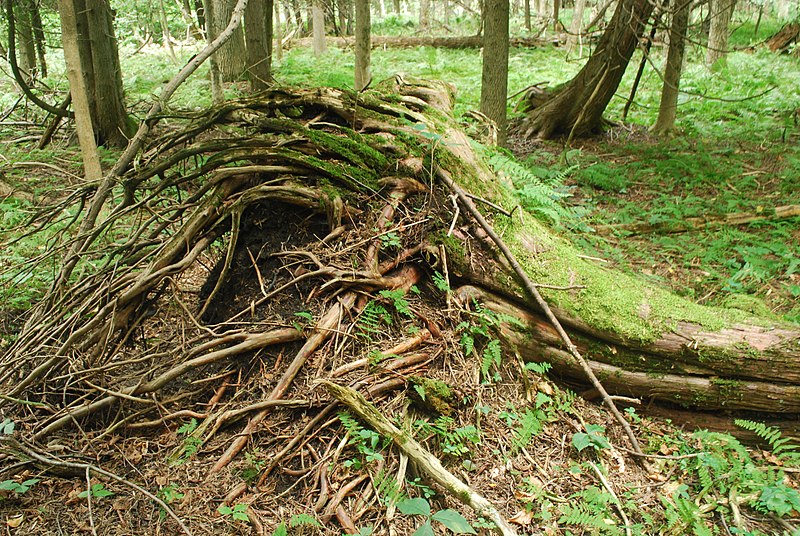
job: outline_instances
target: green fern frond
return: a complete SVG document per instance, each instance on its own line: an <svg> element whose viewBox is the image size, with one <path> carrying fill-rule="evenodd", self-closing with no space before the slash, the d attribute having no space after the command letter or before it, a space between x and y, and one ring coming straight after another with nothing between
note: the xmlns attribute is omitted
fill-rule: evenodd
<svg viewBox="0 0 800 536"><path fill-rule="evenodd" d="M499 366L502 362L502 351L500 341L496 339L491 339L484 349L481 364L481 372L483 376L488 376L490 369L494 366Z"/></svg>
<svg viewBox="0 0 800 536"><path fill-rule="evenodd" d="M543 427L543 422L546 418L546 414L541 410L535 410L527 409L521 419L514 431L514 435L512 439L512 447L515 452L527 446L533 438L539 434Z"/></svg>
<svg viewBox="0 0 800 536"><path fill-rule="evenodd" d="M560 203L564 198L569 197L563 185L564 180L578 167L574 166L561 170L555 170L528 166L518 161L509 153L501 149L491 148L484 148L484 154L490 167L497 173L509 177L517 190L517 194L523 207L530 212L537 214L555 223L559 223L563 220L574 219L574 212Z"/></svg>
<svg viewBox="0 0 800 536"><path fill-rule="evenodd" d="M293 528L306 526L309 527L320 527L322 526L318 520L314 517L308 514L304 514L296 514L291 517L289 522L289 526Z"/></svg>
<svg viewBox="0 0 800 536"><path fill-rule="evenodd" d="M784 438L779 428L765 425L764 423L743 419L737 419L734 421L737 426L754 433L760 438L768 443L774 455L782 462L787 463L787 462L796 463L800 462L800 445L795 443L789 438Z"/></svg>
<svg viewBox="0 0 800 536"><path fill-rule="evenodd" d="M385 325L391 325L391 316L383 305L375 301L370 301L364 308L358 318L356 325L356 336L371 342L373 335L377 335L383 333Z"/></svg>
<svg viewBox="0 0 800 536"><path fill-rule="evenodd" d="M604 509L597 511L582 503L574 505L564 505L560 507L562 514L558 521L559 524L566 525L579 526L602 531L615 531L616 526L607 514L609 513Z"/></svg>

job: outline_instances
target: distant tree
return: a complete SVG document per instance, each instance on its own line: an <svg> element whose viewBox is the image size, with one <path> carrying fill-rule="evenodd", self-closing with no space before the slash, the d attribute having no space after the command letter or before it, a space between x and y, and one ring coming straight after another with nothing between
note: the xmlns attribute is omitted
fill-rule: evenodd
<svg viewBox="0 0 800 536"><path fill-rule="evenodd" d="M240 25L234 32L232 36L213 56L223 81L234 81L240 79L246 70L246 49L243 30ZM226 27L231 16L235 2L231 0L205 0L205 15L209 42L215 39Z"/></svg>
<svg viewBox="0 0 800 536"><path fill-rule="evenodd" d="M327 49L325 37L325 15L324 8L322 4L322 0L311 0L313 47L314 56L321 56Z"/></svg>
<svg viewBox="0 0 800 536"><path fill-rule="evenodd" d="M666 134L673 129L676 117L680 80L685 48L685 41L688 25L689 14L691 9L692 0L678 0L673 6L673 14L669 36L669 46L666 63L658 117L651 131L658 135Z"/></svg>
<svg viewBox="0 0 800 536"><path fill-rule="evenodd" d="M520 125L523 135L549 138L559 135L581 136L597 130L602 126L602 114L617 89L654 7L654 2L647 0L620 0L609 24L588 61L572 80L554 90L551 97L542 104L533 100L526 116Z"/></svg>
<svg viewBox="0 0 800 536"><path fill-rule="evenodd" d="M371 25L370 0L355 0L355 63L354 86L357 91L361 91L368 86L371 80L370 67L371 41Z"/></svg>
<svg viewBox="0 0 800 536"><path fill-rule="evenodd" d="M61 22L62 36L62 42L71 94L75 112L76 128L80 145L86 179L90 181L102 179L102 171L97 150L93 125L93 113L90 98L90 92L83 75L91 66L84 63L85 59L80 52L80 39L79 22L80 12L76 9L78 2L74 0L59 0L58 4Z"/></svg>
<svg viewBox="0 0 800 536"><path fill-rule="evenodd" d="M19 66L27 83L31 83L35 77L37 69L37 58L34 39L32 17L32 2L29 0L24 0L20 2L15 2L14 11L14 15L16 22L16 37L17 49L19 53Z"/></svg>
<svg viewBox="0 0 800 536"><path fill-rule="evenodd" d="M430 27L431 0L419 0L419 27L421 31L428 31Z"/></svg>
<svg viewBox="0 0 800 536"><path fill-rule="evenodd" d="M728 45L729 28L735 6L736 0L710 0L710 25L706 63L711 67L726 61Z"/></svg>
<svg viewBox="0 0 800 536"><path fill-rule="evenodd" d="M575 0L575 3L570 24L566 47L568 54L572 52L579 43L581 39L581 35L583 23L584 14L586 6L586 0Z"/></svg>
<svg viewBox="0 0 800 536"><path fill-rule="evenodd" d="M271 78L273 23L273 0L249 0L246 9L244 17L246 49L247 53L247 71L252 91L265 90L270 84Z"/></svg>
<svg viewBox="0 0 800 536"><path fill-rule="evenodd" d="M498 128L498 145L505 145L507 134L507 97L508 75L509 27L509 0L484 0L484 38L480 111L494 121Z"/></svg>

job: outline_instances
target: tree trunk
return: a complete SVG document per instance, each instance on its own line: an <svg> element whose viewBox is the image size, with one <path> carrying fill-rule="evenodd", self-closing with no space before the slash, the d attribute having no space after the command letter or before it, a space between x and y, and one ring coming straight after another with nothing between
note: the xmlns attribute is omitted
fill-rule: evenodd
<svg viewBox="0 0 800 536"><path fill-rule="evenodd" d="M125 109L121 70L117 45L113 23L113 14L108 0L86 0L85 23L88 30L87 40L90 45L90 58L82 58L82 66L85 72L91 74L88 90L92 95L90 101L94 106L94 116L95 134L99 145L112 145L118 147L126 147L131 129L131 125ZM87 63L91 64L91 69L87 69ZM82 19L82 14L78 13L78 17Z"/></svg>
<svg viewBox="0 0 800 536"><path fill-rule="evenodd" d="M83 60L79 48L80 35L77 20L78 8L72 0L59 0L58 5L61 23L63 48L67 70L67 76L70 83L70 91L75 112L76 128L84 166L84 171L87 181L95 181L102 178L102 171L99 159L93 126L93 112L83 74L86 70L83 65Z"/></svg>
<svg viewBox="0 0 800 536"><path fill-rule="evenodd" d="M393 4L394 12L397 16L401 14L401 1L399 0L393 0Z"/></svg>
<svg viewBox="0 0 800 536"><path fill-rule="evenodd" d="M274 30L275 43L272 49L275 57L278 62L282 61L283 47L284 26L281 17L281 5L280 0L273 0L274 8L274 22L273 26Z"/></svg>
<svg viewBox="0 0 800 536"><path fill-rule="evenodd" d="M553 9L552 13L553 31L556 33L560 32L561 28L560 21L560 14L561 0L553 0Z"/></svg>
<svg viewBox="0 0 800 536"><path fill-rule="evenodd" d="M361 91L365 89L371 81L370 66L371 42L371 18L369 0L355 0L355 62L354 85L356 91Z"/></svg>
<svg viewBox="0 0 800 536"><path fill-rule="evenodd" d="M736 0L710 0L711 9L710 14L710 25L706 63L710 67L714 67L725 63L728 51L728 46L729 28L735 6Z"/></svg>
<svg viewBox="0 0 800 536"><path fill-rule="evenodd" d="M420 31L425 32L429 31L430 25L430 10L431 12L430 4L431 0L419 0L419 27Z"/></svg>
<svg viewBox="0 0 800 536"><path fill-rule="evenodd" d="M176 0L176 3L181 13L181 15L187 28L187 33L196 40L201 40L204 38L203 34L192 15L192 10L188 0Z"/></svg>
<svg viewBox="0 0 800 536"><path fill-rule="evenodd" d="M32 28L38 63L39 72L43 79L47 77L46 48L46 42L44 33L44 29L39 8L38 3L33 0L28 0L29 9L31 14Z"/></svg>
<svg viewBox="0 0 800 536"><path fill-rule="evenodd" d="M524 22L525 28L529 33L532 29L531 16L531 5L530 0L524 0Z"/></svg>
<svg viewBox="0 0 800 536"><path fill-rule="evenodd" d="M507 137L507 97L508 75L509 27L509 0L484 0L484 39L480 107L480 111L495 122L498 131L497 142L499 146L505 146Z"/></svg>
<svg viewBox="0 0 800 536"><path fill-rule="evenodd" d="M36 54L31 13L31 6L29 1L17 2L14 10L16 23L17 43L17 49L19 53L19 67L22 71L26 81L29 85L36 77Z"/></svg>
<svg viewBox="0 0 800 536"><path fill-rule="evenodd" d="M568 55L574 50L576 46L580 46L580 50L579 57L582 57L583 44L582 41L582 29L585 7L586 9L586 0L576 0L572 16L566 47Z"/></svg>
<svg viewBox="0 0 800 536"><path fill-rule="evenodd" d="M320 0L311 0L312 10L313 54L318 57L325 53L327 49L325 35L325 19L323 7Z"/></svg>
<svg viewBox="0 0 800 536"><path fill-rule="evenodd" d="M271 79L272 47L272 25L273 4L272 0L249 0L245 13L244 19L247 55L247 70L252 92L266 89L270 85Z"/></svg>
<svg viewBox="0 0 800 536"><path fill-rule="evenodd" d="M231 38L214 55L223 81L235 81L240 79L246 70L246 49L243 29L239 26ZM234 4L229 0L206 0L206 11L205 15L208 22L208 31L209 41L211 41L223 31L230 19Z"/></svg>
<svg viewBox="0 0 800 536"><path fill-rule="evenodd" d="M685 41L688 25L688 19L692 0L677 0L673 4L674 11L670 28L669 46L666 64L658 117L651 130L657 135L664 135L673 130L676 118L680 81L685 49Z"/></svg>
<svg viewBox="0 0 800 536"><path fill-rule="evenodd" d="M654 6L649 0L620 0L611 22L601 38L594 53L577 75L544 104L529 111L520 128L525 136L536 136L540 138L549 138L559 135L581 136L598 131L602 124L602 114L616 91Z"/></svg>
<svg viewBox="0 0 800 536"><path fill-rule="evenodd" d="M206 14L204 0L194 0L195 8L195 12L198 24L198 28L203 32L207 32L207 27Z"/></svg>

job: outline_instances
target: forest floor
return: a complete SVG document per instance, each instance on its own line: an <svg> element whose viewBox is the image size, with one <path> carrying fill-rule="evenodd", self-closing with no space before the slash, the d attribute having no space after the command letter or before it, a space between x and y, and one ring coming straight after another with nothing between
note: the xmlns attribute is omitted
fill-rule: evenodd
<svg viewBox="0 0 800 536"><path fill-rule="evenodd" d="M654 455L640 466L627 456L625 436L603 408L576 395L566 386L506 358L490 382L462 355L463 340L447 334L420 342L416 351L428 357L414 374L455 387L449 412L432 417L424 386L416 384L396 396L380 399L380 408L414 430L449 469L487 497L524 534L796 534L800 499L795 449L772 434L748 449L728 434L681 428L687 413L675 410L673 419L650 415L646 401L625 410L645 451ZM571 214L552 222L600 262L643 275L701 302L756 309L800 323L800 219L762 220L748 225L694 228L685 232L599 231L603 226L638 223L660 225L669 231L692 218L748 211L761 216L776 207L800 204L800 132L790 123L782 133L777 126L768 144L741 136L679 136L667 141L652 139L641 126L612 128L605 136L579 141L566 150L560 144L512 140L513 151L532 174L556 189ZM208 471L242 427L226 427L202 445L195 433L205 417L216 410L259 402L267 393L284 355L262 354L248 362L241 361L218 390L205 388L205 378L191 380L195 399L204 397L205 412L191 411L129 429L87 431L55 437L46 447L50 455L73 453L73 460L95 464L148 488L198 534L283 534L326 534L410 534L432 519L438 532L449 508L460 511L477 533L488 534L487 524L426 480L395 449L350 418L331 419L279 465L266 485L257 481L276 453L324 409L324 400L312 384L321 363L310 361L291 398L306 402L301 408L276 410L228 470L209 478ZM9 534L179 534L180 529L157 504L123 482L66 469L60 477L30 469L2 482L0 514ZM80 158L66 137L42 152L32 148L37 125L3 129L2 196L4 247L0 255L3 281L0 332L5 348L32 302L49 282L47 268L19 273L10 270L47 245L34 239L11 243L27 210L57 197L61 185L79 180ZM437 302L412 301L417 318L429 321L419 326L397 313L397 328L345 347L338 357L368 356L375 347L385 351L425 326L458 324L470 315L451 307L442 295ZM303 243L299 231L307 222L283 220L262 233L264 218L253 217L248 240L275 251L288 241ZM220 317L258 297L263 283L251 276L235 277L236 287L216 300ZM219 260L210 257L180 283L189 307L199 304L208 272ZM145 324L138 343L183 336L167 315ZM305 310L310 287L286 292L283 313ZM353 381L373 378L363 371L350 371L341 377ZM328 500L340 491L343 514ZM431 71L443 59L427 51ZM779 122L789 109L774 111ZM342 529L346 518L357 531Z"/></svg>

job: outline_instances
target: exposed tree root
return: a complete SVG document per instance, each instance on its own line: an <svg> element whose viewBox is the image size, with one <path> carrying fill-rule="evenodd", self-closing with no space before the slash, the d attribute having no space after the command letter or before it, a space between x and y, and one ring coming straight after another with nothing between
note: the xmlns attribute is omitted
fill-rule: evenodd
<svg viewBox="0 0 800 536"><path fill-rule="evenodd" d="M273 501L303 498L301 507L354 533L364 520L393 527L377 501L396 503L405 488L407 460L388 458L359 470L355 443L370 435L339 414L341 393L365 392L384 414L422 421L457 415L466 399L475 405L493 385L489 372L508 378L511 392L517 392L519 362L487 363L481 347L498 335L526 361L551 361L555 375L594 380L602 391L697 406L800 413L800 332L797 327L728 310L713 310L690 304L626 276L598 269L516 205L507 184L489 171L467 137L446 114L453 95L445 85L408 83L399 77L361 95L335 89L270 91L256 98L234 101L187 119L186 127L148 142L135 165L105 197L96 183L67 197L56 210L95 213L96 224L79 228L79 216L61 232L64 239L40 258L75 262L70 279L46 295L0 360L0 405L24 437L37 441L62 441L91 452L105 439L166 432L183 444L171 446L165 465L203 459L200 481L224 490L217 495L231 506L259 490L268 490ZM511 534L509 506L491 507L476 489L454 484L439 471L432 480L491 518L502 534ZM438 373L450 373L451 400L438 399L426 382ZM407 452L409 433L403 428L400 449L412 459L422 452L426 470L444 467L423 447ZM336 381L336 386L334 400L312 387L320 377ZM522 327L487 320L492 310L522 320ZM42 212L31 225L40 229L54 224L53 213ZM471 346L458 342L470 328L485 335ZM255 526L274 527L256 510L247 512ZM637 430L618 418L635 450ZM529 403L539 382L525 382L521 388ZM368 421L368 425L396 437L384 424ZM618 428L609 434L616 442L625 442ZM545 321L539 311L551 309L553 317ZM247 479L236 478L249 463ZM483 217L471 200L480 198ZM437 182L452 176L445 190ZM77 261L68 251L83 250Z"/></svg>

